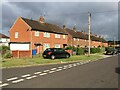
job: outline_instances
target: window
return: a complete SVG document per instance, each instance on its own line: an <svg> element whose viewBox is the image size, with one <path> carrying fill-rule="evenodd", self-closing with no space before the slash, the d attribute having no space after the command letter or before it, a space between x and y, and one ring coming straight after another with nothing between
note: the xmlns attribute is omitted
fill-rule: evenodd
<svg viewBox="0 0 120 90"><path fill-rule="evenodd" d="M55 38L60 38L60 34L55 34Z"/></svg>
<svg viewBox="0 0 120 90"><path fill-rule="evenodd" d="M67 36L63 35L63 39L67 38L65 37Z"/></svg>
<svg viewBox="0 0 120 90"><path fill-rule="evenodd" d="M73 38L75 42L76 39L77 38Z"/></svg>
<svg viewBox="0 0 120 90"><path fill-rule="evenodd" d="M55 48L60 48L60 44L55 44Z"/></svg>
<svg viewBox="0 0 120 90"><path fill-rule="evenodd" d="M18 38L18 32L15 32L15 38Z"/></svg>
<svg viewBox="0 0 120 90"><path fill-rule="evenodd" d="M39 31L35 31L35 36L39 36Z"/></svg>
<svg viewBox="0 0 120 90"><path fill-rule="evenodd" d="M49 43L45 43L44 46L44 50L47 50L45 49L50 48L50 44Z"/></svg>
<svg viewBox="0 0 120 90"><path fill-rule="evenodd" d="M46 32L44 32L44 37L48 37L49 38L50 37L50 33Z"/></svg>

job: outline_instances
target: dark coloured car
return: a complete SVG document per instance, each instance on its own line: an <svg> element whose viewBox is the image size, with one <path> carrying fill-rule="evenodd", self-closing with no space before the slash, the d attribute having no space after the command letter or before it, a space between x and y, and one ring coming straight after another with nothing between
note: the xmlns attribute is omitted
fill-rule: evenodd
<svg viewBox="0 0 120 90"><path fill-rule="evenodd" d="M58 58L69 58L70 56L70 54L63 49L61 48L49 48L44 51L42 56L44 57L42 58L49 58L53 59Z"/></svg>
<svg viewBox="0 0 120 90"><path fill-rule="evenodd" d="M118 50L113 48L109 49L107 49L105 54L107 55L111 55L118 54Z"/></svg>

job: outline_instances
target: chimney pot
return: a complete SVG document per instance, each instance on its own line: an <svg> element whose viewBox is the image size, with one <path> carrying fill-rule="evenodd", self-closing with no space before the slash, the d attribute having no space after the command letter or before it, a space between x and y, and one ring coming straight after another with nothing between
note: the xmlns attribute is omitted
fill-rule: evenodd
<svg viewBox="0 0 120 90"><path fill-rule="evenodd" d="M40 16L40 20L39 18L40 23L45 23L45 20L43 16Z"/></svg>
<svg viewBox="0 0 120 90"><path fill-rule="evenodd" d="M66 29L66 25L63 25L63 29Z"/></svg>
<svg viewBox="0 0 120 90"><path fill-rule="evenodd" d="M76 27L74 25L73 30L76 31Z"/></svg>

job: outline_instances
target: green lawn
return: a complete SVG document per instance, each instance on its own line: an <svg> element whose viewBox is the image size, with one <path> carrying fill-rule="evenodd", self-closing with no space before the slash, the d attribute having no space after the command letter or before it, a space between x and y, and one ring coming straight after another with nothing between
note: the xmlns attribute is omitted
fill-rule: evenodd
<svg viewBox="0 0 120 90"><path fill-rule="evenodd" d="M0 62L0 67L2 63L2 67L10 67L19 66L32 65L47 64L54 64L59 63L63 62L61 63L74 62L79 61L90 60L94 60L102 58L103 57L98 54L93 54L95 55L92 55L89 57L85 55L71 56L70 58L66 59L57 59L53 60L49 59L44 59L41 57L37 57L39 56L32 58L23 58L19 59L15 58L11 59L5 59Z"/></svg>

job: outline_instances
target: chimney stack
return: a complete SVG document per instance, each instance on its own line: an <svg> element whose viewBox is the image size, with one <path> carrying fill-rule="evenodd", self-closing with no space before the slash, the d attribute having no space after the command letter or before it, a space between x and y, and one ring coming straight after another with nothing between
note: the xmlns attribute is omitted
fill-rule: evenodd
<svg viewBox="0 0 120 90"><path fill-rule="evenodd" d="M43 16L40 16L40 20L39 18L40 23L45 23L45 20Z"/></svg>
<svg viewBox="0 0 120 90"><path fill-rule="evenodd" d="M63 25L63 29L66 29L66 25Z"/></svg>
<svg viewBox="0 0 120 90"><path fill-rule="evenodd" d="M76 31L76 27L74 25L73 30Z"/></svg>

